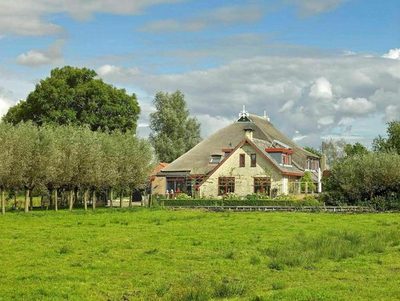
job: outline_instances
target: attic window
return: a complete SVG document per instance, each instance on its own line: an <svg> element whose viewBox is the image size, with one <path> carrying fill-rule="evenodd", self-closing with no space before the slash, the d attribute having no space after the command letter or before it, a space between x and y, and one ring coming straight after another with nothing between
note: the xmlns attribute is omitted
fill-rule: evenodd
<svg viewBox="0 0 400 301"><path fill-rule="evenodd" d="M219 155L213 154L215 155L211 155L210 162L208 163L212 164L216 164L220 163L222 156L223 155Z"/></svg>

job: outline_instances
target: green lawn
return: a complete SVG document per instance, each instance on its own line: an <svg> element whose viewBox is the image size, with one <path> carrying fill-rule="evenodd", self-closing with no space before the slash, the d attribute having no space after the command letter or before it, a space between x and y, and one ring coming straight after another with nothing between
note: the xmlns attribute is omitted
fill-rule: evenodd
<svg viewBox="0 0 400 301"><path fill-rule="evenodd" d="M73 211L18 213L8 213L0 218L0 300L202 300L215 299L260 300L398 300L400 296L400 216L396 214L361 214L357 215L312 213L214 213L198 211L181 211L151 210L139 208L134 210L100 209L94 212Z"/></svg>

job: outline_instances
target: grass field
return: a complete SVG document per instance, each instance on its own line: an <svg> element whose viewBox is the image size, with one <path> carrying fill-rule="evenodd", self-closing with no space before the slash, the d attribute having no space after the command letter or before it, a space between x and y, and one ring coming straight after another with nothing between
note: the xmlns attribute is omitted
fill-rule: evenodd
<svg viewBox="0 0 400 301"><path fill-rule="evenodd" d="M358 215L310 213L215 213L196 211L169 211L138 208L130 210L100 209L93 213L60 211L56 212L10 213L0 218L0 300L203 300L216 299L249 300L400 300L400 216L396 214L362 214Z"/></svg>

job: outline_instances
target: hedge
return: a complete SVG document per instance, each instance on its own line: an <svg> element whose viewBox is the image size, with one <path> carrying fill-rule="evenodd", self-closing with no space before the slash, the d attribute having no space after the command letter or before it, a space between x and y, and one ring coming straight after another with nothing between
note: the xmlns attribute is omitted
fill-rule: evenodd
<svg viewBox="0 0 400 301"><path fill-rule="evenodd" d="M247 199L241 200L225 199L227 200L217 199L219 200L213 199L161 199L153 201L153 205L158 206L156 205L168 207L173 206L187 207L198 206L293 206L297 207L306 206L321 206L321 204L318 200L309 198L304 200L282 199L254 200L253 199L249 200Z"/></svg>

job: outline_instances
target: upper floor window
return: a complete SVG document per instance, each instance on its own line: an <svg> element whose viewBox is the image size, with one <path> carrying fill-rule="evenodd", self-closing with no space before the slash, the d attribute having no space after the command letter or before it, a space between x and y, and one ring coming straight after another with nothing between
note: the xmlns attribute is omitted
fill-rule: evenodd
<svg viewBox="0 0 400 301"><path fill-rule="evenodd" d="M251 159L251 167L256 167L256 154L252 154L250 155Z"/></svg>
<svg viewBox="0 0 400 301"><path fill-rule="evenodd" d="M221 161L222 155L211 155L210 162L212 164L217 164Z"/></svg>
<svg viewBox="0 0 400 301"><path fill-rule="evenodd" d="M245 167L245 154L240 154L239 159L239 167Z"/></svg>
<svg viewBox="0 0 400 301"><path fill-rule="evenodd" d="M319 166L319 161L318 159L308 158L307 161L307 169L312 170L318 170Z"/></svg>

